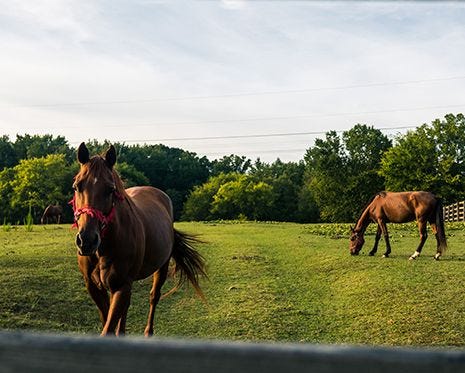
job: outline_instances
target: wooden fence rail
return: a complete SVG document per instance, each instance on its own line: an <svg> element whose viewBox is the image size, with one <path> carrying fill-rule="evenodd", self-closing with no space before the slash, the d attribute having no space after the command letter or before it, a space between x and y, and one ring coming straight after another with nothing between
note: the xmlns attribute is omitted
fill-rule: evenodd
<svg viewBox="0 0 465 373"><path fill-rule="evenodd" d="M424 373L465 372L465 349L422 349L350 346L340 345L333 346L301 344L264 344L169 340L152 339L148 340L124 338L124 339L31 334L8 332L0 332L0 372L111 372L210 373L236 372L245 373L310 372L314 373L353 372L359 373L372 372L382 373L395 372Z"/></svg>
<svg viewBox="0 0 465 373"><path fill-rule="evenodd" d="M461 201L443 207L444 220L447 222L450 222L465 221L465 201Z"/></svg>

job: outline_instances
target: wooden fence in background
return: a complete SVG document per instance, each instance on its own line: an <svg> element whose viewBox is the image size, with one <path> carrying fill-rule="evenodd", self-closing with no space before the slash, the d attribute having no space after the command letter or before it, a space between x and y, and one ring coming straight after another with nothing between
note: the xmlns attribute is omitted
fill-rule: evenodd
<svg viewBox="0 0 465 373"><path fill-rule="evenodd" d="M465 201L461 201L443 207L444 220L447 222L456 222L460 221L461 222L465 221L465 215L464 211Z"/></svg>
<svg viewBox="0 0 465 373"><path fill-rule="evenodd" d="M338 345L284 344L266 344L250 343L152 339L148 340L125 338L124 339L19 333L11 332L0 332L0 372L42 372L46 373L59 372L112 372L209 373L288 373L292 372L333 373L366 373L370 372L385 373L420 373L465 372L465 349L424 349Z"/></svg>

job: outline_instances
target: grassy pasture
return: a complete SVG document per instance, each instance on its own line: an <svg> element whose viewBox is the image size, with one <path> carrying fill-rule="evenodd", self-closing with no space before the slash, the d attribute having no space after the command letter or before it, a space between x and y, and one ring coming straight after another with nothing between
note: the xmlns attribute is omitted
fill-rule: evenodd
<svg viewBox="0 0 465 373"><path fill-rule="evenodd" d="M435 244L434 236L429 238L421 256L415 261L407 261L418 243L418 235L414 225L390 225L392 258L381 258L384 248L383 242L376 257L367 256L373 242L373 228L367 236L366 245L359 257L350 257L348 250L348 224L304 225L281 223L249 223L220 222L216 223L177 223L177 229L198 234L207 242L198 246L208 263L209 280L202 283L209 304L203 304L189 288L181 290L160 302L156 316L156 334L160 336L260 341L374 344L378 345L465 346L465 299L463 287L465 280L465 224L447 224L449 249L442 260L434 262ZM0 328L75 333L98 333L100 329L96 308L86 293L76 262L73 231L66 225L35 226L28 233L23 226L0 230ZM142 335L147 315L150 279L135 284L128 319L128 335ZM164 289L169 290L172 283L168 282Z"/></svg>

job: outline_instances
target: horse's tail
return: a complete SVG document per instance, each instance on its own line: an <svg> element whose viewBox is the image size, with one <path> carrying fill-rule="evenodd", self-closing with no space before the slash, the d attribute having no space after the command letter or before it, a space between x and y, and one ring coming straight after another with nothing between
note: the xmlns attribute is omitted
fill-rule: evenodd
<svg viewBox="0 0 465 373"><path fill-rule="evenodd" d="M196 243L202 242L200 240L193 236L180 232L175 229L174 232L174 242L172 256L175 262L174 273L179 275L179 278L176 287L164 295L165 297L175 291L186 282L189 281L192 285L199 296L205 301L205 297L200 287L199 280L200 282L200 277L207 277L205 266L205 258L192 246Z"/></svg>
<svg viewBox="0 0 465 373"><path fill-rule="evenodd" d="M49 206L47 206L46 209L45 209L40 221L41 221L41 224L44 224L46 218L49 210Z"/></svg>
<svg viewBox="0 0 465 373"><path fill-rule="evenodd" d="M436 206L436 225L438 242L439 242L438 251L438 253L439 251L442 255L447 248L447 242L445 232L445 230L443 212L443 207L442 200L438 198Z"/></svg>

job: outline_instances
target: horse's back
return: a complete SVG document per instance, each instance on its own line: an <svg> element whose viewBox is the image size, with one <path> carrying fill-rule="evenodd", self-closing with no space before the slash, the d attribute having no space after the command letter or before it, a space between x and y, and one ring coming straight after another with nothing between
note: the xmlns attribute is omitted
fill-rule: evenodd
<svg viewBox="0 0 465 373"><path fill-rule="evenodd" d="M141 187L134 187L126 189L126 192L130 198L134 206L136 213L142 222L145 236L145 249L143 265L139 273L138 278L145 278L161 267L170 258L174 241L173 220L173 210L170 198L162 191L156 188L147 186Z"/></svg>
<svg viewBox="0 0 465 373"><path fill-rule="evenodd" d="M433 193L425 191L408 191L406 192L385 192L376 197L373 202L383 210L383 213L387 219L391 222L397 223L411 221L416 219L425 217L428 219L435 211L437 200Z"/></svg>
<svg viewBox="0 0 465 373"><path fill-rule="evenodd" d="M167 214L170 219L173 220L173 209L171 200L169 196L161 190L154 187L146 186L139 186L126 189L126 192L131 199L137 207L143 211L148 210L152 213L160 213L164 215ZM157 210L152 210L154 208Z"/></svg>

